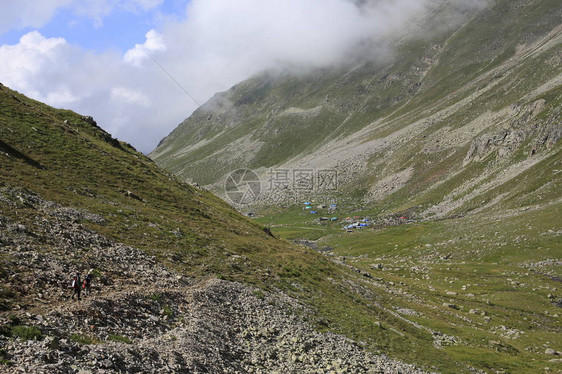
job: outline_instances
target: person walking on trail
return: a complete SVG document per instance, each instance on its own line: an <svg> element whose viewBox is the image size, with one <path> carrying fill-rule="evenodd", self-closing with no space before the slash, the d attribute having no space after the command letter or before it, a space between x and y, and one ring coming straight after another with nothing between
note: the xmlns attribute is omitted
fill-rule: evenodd
<svg viewBox="0 0 562 374"><path fill-rule="evenodd" d="M91 269L87 274L82 285L85 295L90 295L91 287L91 279L92 281Z"/></svg>
<svg viewBox="0 0 562 374"><path fill-rule="evenodd" d="M77 295L77 299L80 300L81 300L80 296L81 292L81 286L80 273L76 273L72 281L72 286L73 290L72 299L74 299L75 295Z"/></svg>

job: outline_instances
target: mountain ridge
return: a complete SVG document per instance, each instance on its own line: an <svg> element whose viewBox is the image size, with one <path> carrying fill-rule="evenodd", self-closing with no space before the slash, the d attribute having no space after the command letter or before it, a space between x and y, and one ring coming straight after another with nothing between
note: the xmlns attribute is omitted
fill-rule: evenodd
<svg viewBox="0 0 562 374"><path fill-rule="evenodd" d="M396 55L404 57L399 63L367 65L344 73L338 70L284 78L255 77L214 98L167 137L150 155L157 163L183 178L206 186L224 197L223 178L238 167L252 169L259 174L263 184L270 169L307 169L334 168L338 173L341 190L337 197L359 193L368 205L376 182L400 177L402 171L413 167L413 183L420 184L426 177L421 163L411 166L405 159L424 159L435 168L440 164L451 164L440 172L440 184L454 174L451 167L470 170L475 165L461 160L476 160L468 154L478 147L478 140L505 131L526 133L516 147L514 142L502 150L501 158L509 159L517 150L531 152L530 137L538 143L541 136L549 136L548 147L557 144L559 115L555 110L560 103L558 92L561 82L560 56L557 51L561 41L561 26L553 22L561 12L560 5L547 1L513 3L500 1L474 15L456 31L439 37L442 41L407 41ZM528 118L527 125L502 129L506 123L520 121L525 112L516 112L536 102L542 103L532 117L547 115L541 126L532 118ZM329 108L346 108L332 103L347 99L350 109L337 111ZM371 165L398 164L376 172ZM520 83L524 78L531 87L523 89ZM551 127L537 132L532 126ZM519 33L508 33L511 28L520 29ZM465 49L475 53L467 59ZM445 158L446 162L435 160L437 156ZM484 161L481 153L477 162ZM506 160L505 165L516 161Z"/></svg>

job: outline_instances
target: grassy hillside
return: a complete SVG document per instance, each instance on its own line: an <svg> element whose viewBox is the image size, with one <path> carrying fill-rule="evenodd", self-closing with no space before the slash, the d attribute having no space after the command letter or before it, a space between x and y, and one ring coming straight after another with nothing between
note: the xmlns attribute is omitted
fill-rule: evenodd
<svg viewBox="0 0 562 374"><path fill-rule="evenodd" d="M2 151L1 185L32 191L42 197L66 206L71 206L102 215L106 221L103 225L85 222L90 228L115 240L129 244L157 255L164 260L170 260L171 256L179 256L195 274L210 271L213 264L205 264L201 261L215 255L224 256L223 252L235 253L274 249L281 244L264 233L260 227L247 221L229 206L208 192L187 185L156 166L152 161L135 150L129 145L115 139L84 117L70 111L56 110L27 98L2 86L0 135ZM4 214L15 214L7 210Z"/></svg>
<svg viewBox="0 0 562 374"><path fill-rule="evenodd" d="M354 291L355 283L347 278L352 272L309 249L293 245L266 234L260 226L247 220L222 201L209 193L180 182L130 146L111 137L87 118L69 111L54 109L1 86L0 92L1 186L1 226L0 320L11 321L0 329L1 339L15 339L15 344L53 334L64 337L67 333L52 326L39 323L34 314L47 315L57 309L63 315L76 305L67 294L68 280L72 272L93 267L98 291L94 303L107 302L119 296L120 286L145 303L158 303L166 315L175 316L178 301L156 293L153 289L167 276L159 265L196 281L210 277L239 281L256 287L256 295L264 298L271 291L283 290L316 312L305 317L317 328L339 332L353 338L366 338L366 347L376 351L378 347L370 329L383 311L373 308L372 301ZM96 335L79 329L66 338L79 344L111 344L115 339L127 343L132 337L110 334L107 343L103 343L104 335ZM385 347L385 352L396 357L408 352L401 340ZM11 370L10 351L2 351L0 371ZM404 359L426 365L431 364L421 357L405 354ZM170 328L183 322L171 318L163 327ZM183 288L174 277L178 293ZM111 317L117 321L124 316L117 314Z"/></svg>

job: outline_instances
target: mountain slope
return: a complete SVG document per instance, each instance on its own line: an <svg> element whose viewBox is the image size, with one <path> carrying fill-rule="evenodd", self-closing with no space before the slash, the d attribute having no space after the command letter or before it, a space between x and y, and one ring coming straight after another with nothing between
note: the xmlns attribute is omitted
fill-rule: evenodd
<svg viewBox="0 0 562 374"><path fill-rule="evenodd" d="M545 0L537 1L497 1L475 14L466 15L466 22L454 29L437 32L433 29L447 16L446 10L437 11L418 38L409 37L397 45L394 58L389 62L368 62L300 75L262 75L246 81L215 97L174 130L150 155L160 165L182 178L210 186L222 195L225 175L241 167L257 170L264 187L262 202L271 201L276 192L265 187L269 179L268 170L330 169L338 172L338 191L331 194L342 204L351 199L350 208L381 206L387 211L414 209L423 217L462 214L475 208L475 199L492 190L509 188L506 183L527 170L540 169L559 152L562 68L560 56L562 33L559 22L562 12L560 2ZM520 186L497 199L494 204L506 199L525 198L525 186ZM550 198L557 199L555 191L550 190Z"/></svg>
<svg viewBox="0 0 562 374"><path fill-rule="evenodd" d="M389 331L371 332L377 319L408 332L408 338L394 339L384 351L408 361L428 365L429 361L407 353L408 339L424 345L427 337L372 303L355 289L370 290L361 276L310 249L296 246L275 238L206 191L183 184L128 145L117 140L98 127L92 119L66 110L56 110L0 85L1 184L0 189L0 372L20 371L65 373L78 371L135 372L227 372L316 371L338 368L345 371L394 370L421 372L414 367L373 353L377 348L376 340L384 340ZM93 273L93 293L78 301L71 299L70 280L75 272ZM444 366L467 368L463 363L448 364L442 352L434 352ZM352 338L366 340L360 345L332 332L343 333Z"/></svg>
<svg viewBox="0 0 562 374"><path fill-rule="evenodd" d="M215 252L222 253L225 242L233 250L242 252L257 248L255 239L259 237L264 248L276 242L257 226L244 219L223 202L204 190L196 189L182 183L156 166L152 161L135 151L132 147L113 138L95 125L92 119L67 111L54 110L2 87L2 115L1 142L3 159L1 172L3 185L30 190L44 198L66 206L81 208L104 216L104 223L87 222L88 227L108 236L150 252L159 247L163 252L158 254L163 260L168 254L163 251L167 248L182 248L181 257L190 263L194 271L197 267L199 258Z"/></svg>

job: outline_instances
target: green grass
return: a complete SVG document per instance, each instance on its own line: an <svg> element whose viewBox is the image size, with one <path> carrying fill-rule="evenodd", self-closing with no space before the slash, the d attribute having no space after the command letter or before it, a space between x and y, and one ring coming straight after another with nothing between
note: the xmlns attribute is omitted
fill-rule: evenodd
<svg viewBox="0 0 562 374"><path fill-rule="evenodd" d="M173 311L170 307L169 305L165 304L163 307L163 313L168 317L172 317L174 316L174 312Z"/></svg>
<svg viewBox="0 0 562 374"><path fill-rule="evenodd" d="M522 266L530 262L559 257L562 246L560 240L552 235L549 239L544 237L556 221L557 207L536 212L531 212L505 220L478 216L471 218L392 227L380 230L328 236L321 243L334 247L337 254L352 257L353 265L370 273L382 282L392 282L416 298L397 297L392 305L402 305L422 313L423 317L414 319L417 323L460 337L462 344L445 348L447 355L455 361L465 362L482 369L500 369L510 372L535 372L547 364L542 352L547 341L554 346L561 345L560 333L562 329L557 316L561 311L545 296L558 287L557 283ZM524 332L516 339L506 339L493 332L493 327L505 326ZM443 302L451 302L461 307L460 312L452 312L442 307ZM515 237L522 234L527 234L530 242L520 246ZM485 310L486 316L468 314L470 309ZM534 222L533 229L521 230L522 222ZM481 342L502 341L502 349ZM371 268L372 263L383 263L383 271ZM494 240L508 241L506 246L496 246ZM467 322L454 316L469 318L474 322ZM447 291L456 292L458 295L446 295ZM501 239L497 239L496 231L502 233ZM432 355L431 350L424 350L425 354ZM461 238L450 244L451 238ZM412 272L412 268L424 270ZM422 304L414 299L424 300ZM558 268L555 273L561 275ZM492 318L488 323L486 317Z"/></svg>
<svg viewBox="0 0 562 374"><path fill-rule="evenodd" d="M548 272L553 276L562 276L559 267L528 268L530 264L561 256L562 242L556 234L559 221L559 204L545 204L541 209L491 210L477 215L454 219L407 224L346 233L336 225L319 228L296 208L284 210L276 208L266 209L258 221L271 227L275 234L288 239L313 239L319 236L318 247L329 246L337 256L345 256L345 262L363 273L347 274L347 281L355 283L354 292L346 291L346 297L335 302L319 281L316 286L321 290L314 302L330 326L336 320L340 331L371 344L381 350L429 366L435 365L442 372L464 372L467 365L488 371L501 370L512 373L541 372L546 366L554 370L561 365L550 362L544 354L545 346L560 346L562 326L559 322L560 309L547 296L559 288L558 283L542 274ZM457 337L458 343L435 349L432 337L427 328ZM402 315L406 319L423 327L419 329L392 314L398 307L415 311L416 315ZM286 275L301 278L306 274L297 266L286 266L283 270ZM364 215L369 212L349 212L340 216ZM502 334L504 330L516 332L515 338ZM377 304L367 312L359 306ZM457 310L444 307L444 303L456 304Z"/></svg>
<svg viewBox="0 0 562 374"><path fill-rule="evenodd" d="M163 296L159 293L154 293L150 295L149 294L149 299L150 299L156 302L162 302L163 298Z"/></svg>
<svg viewBox="0 0 562 374"><path fill-rule="evenodd" d="M98 344L102 343L96 338L88 335L81 334L75 333L77 334L72 334L69 338L71 339L70 340L82 345L87 345Z"/></svg>
<svg viewBox="0 0 562 374"><path fill-rule="evenodd" d="M124 343L128 344L132 344L133 343L131 339L125 336L112 334L109 334L107 338L107 340L112 341Z"/></svg>
<svg viewBox="0 0 562 374"><path fill-rule="evenodd" d="M38 340L42 339L43 335L41 331L35 326L15 325L17 326L12 326L10 332L10 337L17 338L24 341L31 340Z"/></svg>
<svg viewBox="0 0 562 374"><path fill-rule="evenodd" d="M13 365L12 364L11 360L10 360L8 355L4 349L0 349L0 365L9 366Z"/></svg>

